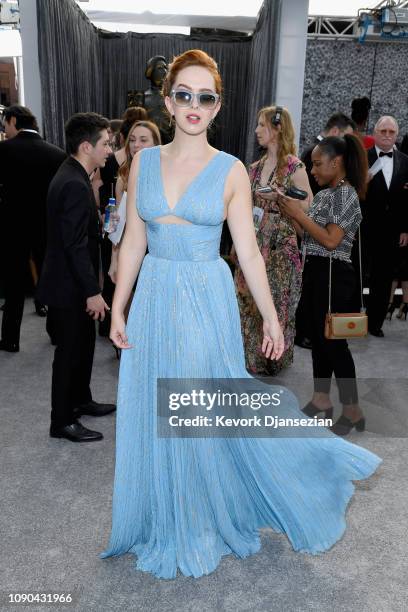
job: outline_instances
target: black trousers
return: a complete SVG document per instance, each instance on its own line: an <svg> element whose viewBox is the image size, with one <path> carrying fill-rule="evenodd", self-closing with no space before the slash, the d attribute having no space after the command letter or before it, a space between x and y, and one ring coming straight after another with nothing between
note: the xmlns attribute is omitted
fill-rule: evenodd
<svg viewBox="0 0 408 612"><path fill-rule="evenodd" d="M50 306L48 311L56 345L52 369L51 416L51 424L58 427L74 423L73 410L74 406L92 401L90 386L95 344L95 322L86 312L83 306L71 308L57 308Z"/></svg>
<svg viewBox="0 0 408 612"><path fill-rule="evenodd" d="M380 329L382 326L385 318L390 297L391 288L394 274L398 250L398 238L396 235L393 240L391 237L384 241L379 241L371 246L370 250L369 277L369 296L367 312L369 328L373 330Z"/></svg>
<svg viewBox="0 0 408 612"><path fill-rule="evenodd" d="M2 255L1 270L5 301L3 312L1 331L1 339L8 343L14 343L19 344L20 340L20 331L24 308L26 284L28 265L29 258L31 254L36 265L38 274L40 274L44 258L44 251L43 244L38 241L30 241L28 239L11 245L4 245L4 252Z"/></svg>
<svg viewBox="0 0 408 612"><path fill-rule="evenodd" d="M308 329L308 335L312 341L312 351L314 386L315 391L329 393L331 385L332 375L334 374L338 385L340 402L344 404L358 403L358 394L354 361L346 340L327 340L324 336L325 317L328 310L329 271L329 257L307 256L305 262L303 274L303 284L301 300L304 311L308 313L307 323ZM332 266L332 312L348 312L352 311L356 280L356 276L352 264L333 259Z"/></svg>

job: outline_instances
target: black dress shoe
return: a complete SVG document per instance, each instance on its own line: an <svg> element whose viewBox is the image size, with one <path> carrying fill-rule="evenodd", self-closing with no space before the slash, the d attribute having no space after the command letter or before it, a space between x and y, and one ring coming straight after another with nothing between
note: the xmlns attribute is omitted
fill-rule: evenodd
<svg viewBox="0 0 408 612"><path fill-rule="evenodd" d="M380 338L384 337L384 334L381 328L373 328L375 329L370 329L368 330L370 334L376 337L380 337Z"/></svg>
<svg viewBox="0 0 408 612"><path fill-rule="evenodd" d="M50 437L57 438L64 438L69 440L73 442L88 442L102 440L104 436L99 432L93 431L86 428L78 421L73 422L75 423L61 427L51 426L50 431Z"/></svg>
<svg viewBox="0 0 408 612"><path fill-rule="evenodd" d="M39 317L43 317L43 318L47 316L47 307L36 300L34 301L36 313Z"/></svg>
<svg viewBox="0 0 408 612"><path fill-rule="evenodd" d="M0 350L2 350L15 353L15 352L19 352L19 344L17 343L12 343L2 340L0 340Z"/></svg>
<svg viewBox="0 0 408 612"><path fill-rule="evenodd" d="M116 410L116 406L112 404L108 404L98 403L92 400L90 402L74 407L73 412L75 418L82 415L86 415L98 417L99 416L104 416Z"/></svg>
<svg viewBox="0 0 408 612"><path fill-rule="evenodd" d="M308 349L311 350L312 348L312 341L308 338L306 337L296 336L294 340L294 344L302 348Z"/></svg>

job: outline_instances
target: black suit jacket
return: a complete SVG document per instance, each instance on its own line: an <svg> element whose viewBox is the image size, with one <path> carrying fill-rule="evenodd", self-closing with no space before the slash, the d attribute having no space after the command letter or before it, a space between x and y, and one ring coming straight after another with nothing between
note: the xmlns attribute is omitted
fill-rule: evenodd
<svg viewBox="0 0 408 612"><path fill-rule="evenodd" d="M46 201L49 184L60 166L66 157L65 152L55 146L44 141L38 133L21 131L13 138L0 142L0 176L2 207L10 226L14 228L13 232L6 232L14 242L25 242L29 239L36 239L45 243L46 211ZM7 242L7 235L2 240Z"/></svg>
<svg viewBox="0 0 408 612"><path fill-rule="evenodd" d="M389 190L381 169L373 178L369 184L365 200L362 204L362 209L364 225L367 230L369 240L377 243L377 248L381 248L381 240L391 241L395 245L400 233L408 231L408 190L403 186L408 183L408 156L394 149L393 156L393 172ZM369 167L373 165L378 158L375 146L368 151Z"/></svg>
<svg viewBox="0 0 408 612"><path fill-rule="evenodd" d="M63 308L82 307L87 298L100 293L99 278L100 241L99 222L96 204L88 174L81 164L70 156L60 167L50 185L47 201L47 251L37 292L38 300L48 305Z"/></svg>

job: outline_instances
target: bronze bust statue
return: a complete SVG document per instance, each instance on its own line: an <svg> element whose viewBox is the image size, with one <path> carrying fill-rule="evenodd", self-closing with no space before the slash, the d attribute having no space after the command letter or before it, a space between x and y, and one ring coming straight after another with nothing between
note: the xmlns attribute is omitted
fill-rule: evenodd
<svg viewBox="0 0 408 612"><path fill-rule="evenodd" d="M163 82L168 70L168 65L165 57L158 55L148 59L144 76L152 82L150 88L144 92L144 105L149 115L149 119L156 123L160 130L163 144L169 142L172 138L173 132L172 128L169 124L168 116L166 112L163 98L161 94L161 90Z"/></svg>

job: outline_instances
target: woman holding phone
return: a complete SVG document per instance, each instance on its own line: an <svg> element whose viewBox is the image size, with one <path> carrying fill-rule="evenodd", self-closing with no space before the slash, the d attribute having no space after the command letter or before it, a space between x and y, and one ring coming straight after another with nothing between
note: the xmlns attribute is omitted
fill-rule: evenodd
<svg viewBox="0 0 408 612"><path fill-rule="evenodd" d="M351 250L361 219L359 197L364 197L367 184L367 157L359 137L345 134L344 138L326 137L312 151L312 174L320 186L328 186L316 195L308 213L304 212L297 201L282 193L278 197L278 203L283 214L292 220L304 239L305 261L303 276L302 305L309 314L308 320L310 327L307 334L312 340L314 391L312 399L302 411L311 417L321 413L331 419L333 410L330 398L331 378L335 375L343 408L343 414L331 429L337 435L346 435L355 427L359 432L365 429L365 420L359 405L354 361L345 339L327 340L324 334L325 320L329 302L329 264L332 259L332 311L339 313L353 311L353 298L357 280L351 261Z"/></svg>
<svg viewBox="0 0 408 612"><path fill-rule="evenodd" d="M262 342L262 318L251 295L240 267L236 268L235 283L240 311L242 332L245 346L246 366L251 373L273 375L292 363L295 332L295 314L300 296L302 272L295 227L290 219L282 215L277 204L277 195L275 188L285 191L291 187L296 187L306 193L306 198L301 204L306 211L313 197L304 165L296 155L295 135L291 117L287 109L275 106L261 108L258 114L258 123L255 131L259 144L265 151L261 158L250 166L249 173L252 195L254 224L256 229L258 246L265 262L269 284L284 335L284 353L280 359L272 362L266 359L260 350Z"/></svg>

